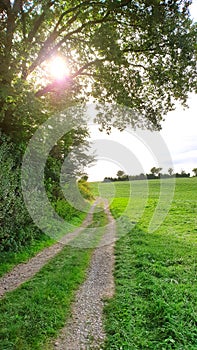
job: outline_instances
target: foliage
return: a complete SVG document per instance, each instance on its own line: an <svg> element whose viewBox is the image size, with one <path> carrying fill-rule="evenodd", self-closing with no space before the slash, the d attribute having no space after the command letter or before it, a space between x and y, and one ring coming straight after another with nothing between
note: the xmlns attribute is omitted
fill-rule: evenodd
<svg viewBox="0 0 197 350"><path fill-rule="evenodd" d="M1 40L2 44L0 53L1 65L1 129L11 134L18 132L31 133L50 112L61 110L65 103L73 103L91 95L103 103L109 102L113 108L112 113L106 103L96 121L101 122L102 128L110 128L112 124L121 129L128 123L137 126L153 128L160 128L160 122L163 116L173 108L174 100L186 101L188 92L194 90L196 85L195 55L196 27L192 22L189 15L189 9L190 1L183 0L179 2L175 0L169 1L122 1L116 0L88 1L72 0L64 2L60 0L52 1L1 1L0 13L1 19ZM57 53L61 54L66 60L71 73L69 77L63 74L62 81L56 81L46 74L46 66L49 59ZM131 116L126 108L121 116L113 103L132 108Z"/></svg>
<svg viewBox="0 0 197 350"><path fill-rule="evenodd" d="M146 1L116 0L84 1L76 0L72 1L52 0L38 1L6 0L0 2L0 44L0 129L5 135L9 135L20 150L20 162L15 163L14 149L11 157L6 154L2 173L4 185L2 189L3 227L8 226L0 235L7 249L18 249L17 239L20 246L37 234L37 230L32 223L24 207L19 181L20 175L21 156L28 141L41 124L54 114L87 101L90 95L98 102L98 113L96 119L100 126L110 131L112 124L122 130L127 124L159 130L162 117L173 108L176 99L186 104L188 92L194 90L196 85L196 26L191 20L189 14L190 1L158 1L152 0ZM60 171L64 158L70 155L66 177L72 175L79 177L83 174L83 169L92 159L87 153L88 145L86 141L88 135L85 121L82 117L76 128L58 142L51 151L45 169L45 184L47 193L54 206L56 201L62 201L62 190L59 185ZM47 66L51 58L58 54L65 59L70 71L69 76L62 72L62 80L54 79L47 73ZM58 202L58 206L67 205L62 202ZM6 184L9 179L11 185ZM6 212L9 219L5 219ZM12 161L14 165L12 174Z"/></svg>
<svg viewBox="0 0 197 350"><path fill-rule="evenodd" d="M48 78L43 75L44 70L39 64L32 69L31 74L27 73L30 64L34 64L39 50L41 50L48 31L52 27L53 14L49 9L53 7L53 1L49 2L27 1L8 1L0 2L1 31L0 36L1 41L0 56L1 61L0 76L1 87L0 92L0 131L11 138L13 150L9 156L9 149L4 153L2 177L3 185L2 192L3 224L1 228L1 249L16 250L29 243L39 232L34 225L24 205L20 182L20 169L26 145L39 126L51 116L73 105L82 100L77 96L78 92L77 84L67 91L56 91L50 96L43 98L38 98L35 92L41 86L42 82L46 83ZM61 167L65 157L69 156L69 172L74 176L83 173L83 167L92 159L87 154L88 144L85 140L88 135L85 121L77 113L78 121L77 128L73 129L58 142L51 151L45 169L46 190L53 206L57 201L63 197L58 181ZM38 157L42 155L42 145L36 150ZM76 212L70 208L67 212ZM43 19L44 27L40 28ZM16 154L20 148L20 154ZM28 178L31 172L29 168Z"/></svg>
<svg viewBox="0 0 197 350"><path fill-rule="evenodd" d="M172 176L173 172L174 172L173 168L170 167L168 170L169 175Z"/></svg>
<svg viewBox="0 0 197 350"><path fill-rule="evenodd" d="M57 214L67 221L72 223L72 222L76 224L78 220L79 224L80 224L83 217L84 219L85 215L86 214L78 210L64 199L57 199L53 204Z"/></svg>
<svg viewBox="0 0 197 350"><path fill-rule="evenodd" d="M87 138L89 134L85 125L86 121L83 114L83 109L78 108L78 115L77 112L77 108L74 108L73 112L76 114L73 116L67 116L65 112L65 117L68 123L73 123L75 126L60 139L55 144L51 150L47 159L45 170L45 183L48 194L54 201L58 198L63 198L64 196L62 189L62 187L71 181L76 181L84 172L85 166L90 165L93 161L93 157L88 151L89 147L89 143L87 142Z"/></svg>
<svg viewBox="0 0 197 350"><path fill-rule="evenodd" d="M177 173L174 175L178 178L190 177L190 173L186 173L183 169L181 172L182 173Z"/></svg>
<svg viewBox="0 0 197 350"><path fill-rule="evenodd" d="M22 195L20 179L20 161L22 150L11 142L8 138L1 134L0 137L0 152L1 170L0 177L1 181L0 192L0 211L1 215L0 240L0 251L13 249L15 251L19 250L22 246L30 243L35 238L42 234L34 225L25 207Z"/></svg>
<svg viewBox="0 0 197 350"><path fill-rule="evenodd" d="M22 143L18 146L9 140L11 139L1 133L0 138L0 153L1 169L0 178L1 182L0 191L0 219L1 223L0 232L0 251L19 251L25 246L33 243L34 240L39 238L42 239L43 233L37 228L35 226L25 206L21 188L21 159L23 152L23 148ZM70 222L74 221L76 223L80 224L85 215L85 214L70 204L64 199L63 194L59 192L59 187L55 184L55 180L51 188L49 185L49 176L47 181L48 185L47 192L52 204L57 211L58 214ZM83 184L82 193L85 198L90 198L91 195L89 190ZM54 172L57 167L57 161L54 160L53 168L48 166L48 173L49 170ZM54 192L54 188L58 188L58 192Z"/></svg>
<svg viewBox="0 0 197 350"><path fill-rule="evenodd" d="M86 180L82 178L78 181L78 185L81 195L82 193L83 198L85 198L87 200L92 200L93 198L93 194L92 194L90 186Z"/></svg>
<svg viewBox="0 0 197 350"><path fill-rule="evenodd" d="M168 174L164 173L160 173L160 172L162 169L163 168L159 168L153 167L150 174L144 174L142 173L138 175L130 175L124 174L123 176L118 176L118 173L117 174L118 177L105 177L103 181L104 182L124 181L147 180L151 180L155 179L156 180L159 178L171 178L169 177L185 178L190 177L190 173L186 173L183 169L181 172L182 173L177 173L173 174L173 168L171 171L171 167L168 171Z"/></svg>
<svg viewBox="0 0 197 350"><path fill-rule="evenodd" d="M154 168L150 168L152 169L150 170L153 175L159 175L159 174L162 169L163 168L158 167L160 168L152 167Z"/></svg>
<svg viewBox="0 0 197 350"><path fill-rule="evenodd" d="M116 175L118 176L116 177L120 177L120 178L124 176L125 173L123 172L125 171L119 170Z"/></svg>
<svg viewBox="0 0 197 350"><path fill-rule="evenodd" d="M197 168L193 168L192 172L193 171L194 172L194 176L197 176Z"/></svg>

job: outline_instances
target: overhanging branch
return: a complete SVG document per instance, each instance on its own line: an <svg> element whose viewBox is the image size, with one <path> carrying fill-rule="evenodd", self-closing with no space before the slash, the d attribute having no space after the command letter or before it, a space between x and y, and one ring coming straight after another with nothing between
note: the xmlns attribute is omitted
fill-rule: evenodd
<svg viewBox="0 0 197 350"><path fill-rule="evenodd" d="M32 29L29 33L28 38L28 42L31 43L37 32L44 20L46 15L46 10L50 8L54 3L54 1L48 1L48 2L44 8L43 7L43 11L40 15L35 21Z"/></svg>
<svg viewBox="0 0 197 350"><path fill-rule="evenodd" d="M72 79L67 77L64 80L60 81L55 81L49 84L36 92L35 95L36 97L40 97L45 95L49 92L58 91L64 90L70 86L71 86L72 82Z"/></svg>
<svg viewBox="0 0 197 350"><path fill-rule="evenodd" d="M53 32L45 42L39 53L37 57L28 70L28 74L29 74L34 71L34 69L48 58L61 47L63 43L67 41L72 35L79 33L85 28L89 26L102 23L106 21L110 13L110 11L108 11L103 17L103 18L86 22L87 23L84 23L79 27L72 31L66 34L63 39L62 39L51 49L48 48L54 43L56 38L59 36L59 32Z"/></svg>
<svg viewBox="0 0 197 350"><path fill-rule="evenodd" d="M38 91L37 91L35 95L36 97L40 97L48 93L49 92L61 90L71 87L73 82L74 78L81 75L85 75L85 70L94 65L100 62L102 62L106 60L104 59L96 59L96 60L89 62L88 62L81 67L81 68L69 77L64 77L66 78L60 81L55 81L49 84ZM89 73L86 74L89 75Z"/></svg>

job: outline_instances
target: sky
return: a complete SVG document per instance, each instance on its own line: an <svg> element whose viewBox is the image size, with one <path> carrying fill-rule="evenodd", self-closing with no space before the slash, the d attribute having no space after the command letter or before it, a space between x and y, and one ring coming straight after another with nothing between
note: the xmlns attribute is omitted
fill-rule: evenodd
<svg viewBox="0 0 197 350"><path fill-rule="evenodd" d="M95 152L97 161L94 165L86 169L90 181L101 181L106 177L115 177L118 170L123 170L125 173L133 175L141 173L149 173L152 166L162 167L162 173L167 172L168 168L172 167L176 173L184 170L192 175L192 169L197 167L197 96L193 94L189 96L188 103L189 109L183 109L182 105L177 105L176 110L168 113L162 125L162 131L155 133L148 133L135 132L127 129L124 133L114 129L110 135L98 131L98 126L94 125L90 126L90 140L92 143L92 148ZM193 0L190 12L193 19L197 21L197 0Z"/></svg>

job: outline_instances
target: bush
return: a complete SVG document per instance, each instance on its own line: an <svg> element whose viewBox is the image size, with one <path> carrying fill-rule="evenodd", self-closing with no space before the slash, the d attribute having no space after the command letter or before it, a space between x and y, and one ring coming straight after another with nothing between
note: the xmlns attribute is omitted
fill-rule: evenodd
<svg viewBox="0 0 197 350"><path fill-rule="evenodd" d="M0 181L1 184L0 189L0 220L1 224L0 231L0 251L17 251L23 246L28 244L36 237L41 233L34 225L31 218L28 213L23 200L20 179L20 168L22 153L22 145L16 146L6 136L1 133L0 136L0 160L1 164Z"/></svg>
<svg viewBox="0 0 197 350"><path fill-rule="evenodd" d="M89 185L85 179L82 179L78 181L78 185L80 192L82 195L84 199L91 200L93 199L93 196L91 191Z"/></svg>
<svg viewBox="0 0 197 350"><path fill-rule="evenodd" d="M1 184L0 189L0 220L1 224L0 231L0 251L16 251L21 250L22 246L30 244L30 242L36 238L40 238L40 236L44 234L35 225L26 208L22 194L21 181L21 162L24 150L23 144L15 145L8 137L1 133L0 134L0 159L1 165L0 180ZM46 190L49 199L56 212L64 219L70 222L73 218L80 221L85 216L84 212L77 209L66 201L61 188L58 182L58 178L53 180L45 174L46 180ZM85 203L82 198L75 197L77 192L72 192L68 186L67 191L72 195L71 202L78 204L77 208L87 209L89 206L87 199L92 199L92 194L86 181L83 179L78 182L79 189L85 201ZM56 159L52 165L48 164L47 170L53 170L59 167ZM36 208L38 208L39 203L36 201ZM29 177L30 170L29 168L27 175ZM42 208L40 208L40 213L42 213ZM87 203L87 208L85 207Z"/></svg>
<svg viewBox="0 0 197 350"><path fill-rule="evenodd" d="M76 209L75 207L71 205L64 199L59 199L54 203L53 203L55 210L59 216L61 216L64 220L69 221L75 217L81 217L82 213L81 211Z"/></svg>

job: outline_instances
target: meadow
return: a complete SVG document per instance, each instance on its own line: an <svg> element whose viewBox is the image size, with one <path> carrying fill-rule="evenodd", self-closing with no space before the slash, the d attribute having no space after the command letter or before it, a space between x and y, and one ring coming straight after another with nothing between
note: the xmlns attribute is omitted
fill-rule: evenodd
<svg viewBox="0 0 197 350"><path fill-rule="evenodd" d="M111 212L116 219L117 227L117 240L115 246L115 265L114 269L115 285L115 293L113 298L105 300L104 317L106 336L104 349L128 350L149 349L168 350L172 349L181 350L197 350L197 195L197 178L177 179L175 183L170 179L164 179L161 189L159 180L106 183L92 183L91 187L94 195L108 198ZM51 339L55 338L69 316L75 293L86 277L87 270L92 256L93 248L102 235L108 219L102 210L93 214L93 222L88 228L98 227L90 248L86 244L89 233L85 230L80 237L80 248L77 243L79 238L76 237L74 246L67 246L47 264L31 279L12 292L7 293L5 297L0 301L0 333L2 349L40 349L51 349ZM23 256L16 254L15 260L11 255L4 268L8 268L17 263L19 259L27 259L27 255ZM30 249L28 255L34 255L37 249L52 244L52 240L41 242L39 246Z"/></svg>
<svg viewBox="0 0 197 350"><path fill-rule="evenodd" d="M126 350L145 349L163 349L192 350L197 349L197 178L177 179L172 203L167 203L171 196L170 192L173 188L172 179L165 179L166 191L164 197L163 207L162 220L155 231L150 232L149 225L159 201L160 193L160 184L159 180L107 183L93 183L92 187L95 194L105 196L109 199L111 212L117 220L117 234L118 238L115 248L115 270L114 270L116 290L114 298L106 302L105 313L105 323L107 338L104 349L122 349Z"/></svg>

